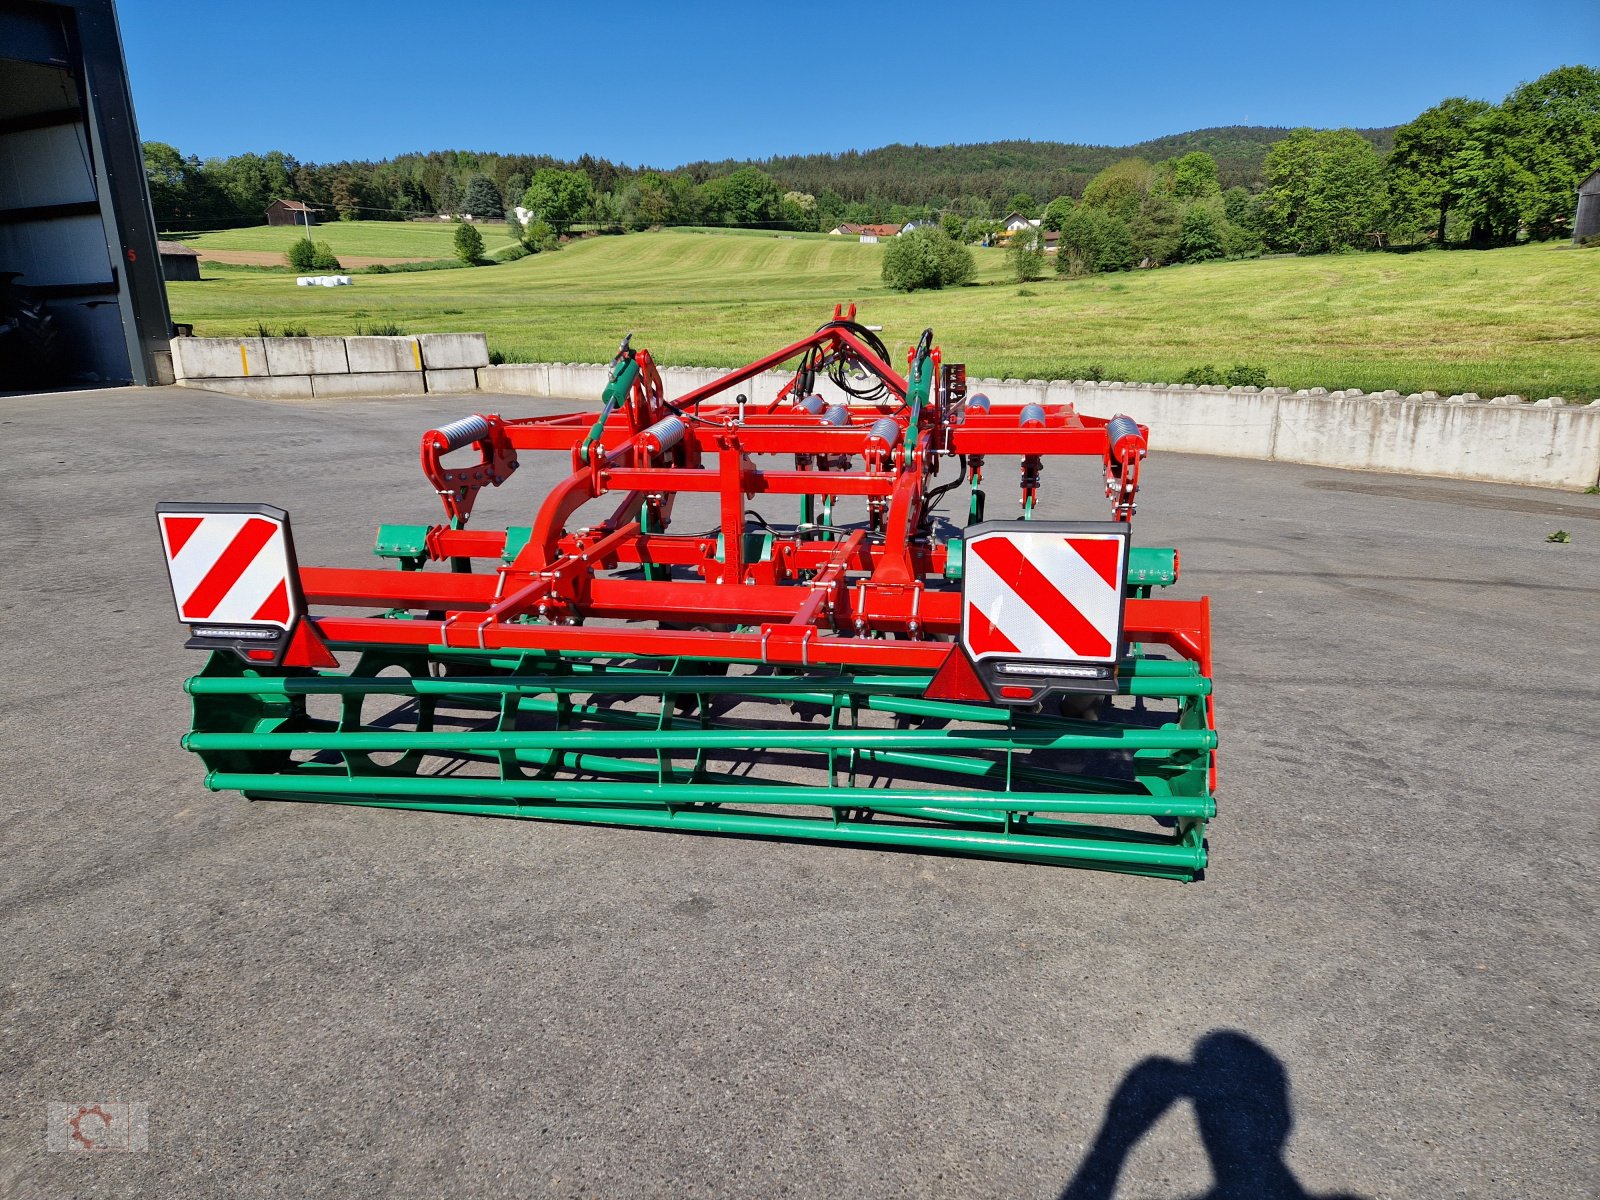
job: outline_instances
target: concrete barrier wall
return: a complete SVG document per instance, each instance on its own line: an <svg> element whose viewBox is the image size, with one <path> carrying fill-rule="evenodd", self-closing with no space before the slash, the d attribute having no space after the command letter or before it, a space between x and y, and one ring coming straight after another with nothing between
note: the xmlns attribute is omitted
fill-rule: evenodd
<svg viewBox="0 0 1600 1200"><path fill-rule="evenodd" d="M175 338L171 344L175 377L181 385L261 398L302 399L330 396L416 395L435 391L455 393L476 390L476 369L488 366L489 357L484 333L387 336L216 339L212 338Z"/></svg>
<svg viewBox="0 0 1600 1200"><path fill-rule="evenodd" d="M1600 483L1600 402L1570 406L1553 397L1529 404L1516 397L1385 393L1106 382L971 379L968 386L1003 404L1072 404L1083 413L1105 418L1124 412L1150 428L1152 449L1581 490ZM487 392L580 400L598 399L609 372L604 364L543 363L490 366L484 334L426 334L400 337L173 339L173 363L180 384L266 398ZM725 374L713 368L664 368L662 374L670 396L682 395ZM770 371L740 386L754 404L770 403L792 376ZM846 399L825 381L819 388L830 401Z"/></svg>
<svg viewBox="0 0 1600 1200"><path fill-rule="evenodd" d="M968 391L985 393L998 404L1071 403L1083 413L1105 418L1124 412L1150 428L1151 449L1580 490L1600 484L1600 402L1569 406L1556 397L1527 404L1518 397L1449 396L1348 391L1235 388L1116 382L970 379ZM482 367L476 373L481 391L558 398L595 398L605 386L608 368L602 364L543 363ZM712 368L664 368L662 373L669 395L681 395L724 374ZM792 376L772 371L740 386L753 402L768 403Z"/></svg>

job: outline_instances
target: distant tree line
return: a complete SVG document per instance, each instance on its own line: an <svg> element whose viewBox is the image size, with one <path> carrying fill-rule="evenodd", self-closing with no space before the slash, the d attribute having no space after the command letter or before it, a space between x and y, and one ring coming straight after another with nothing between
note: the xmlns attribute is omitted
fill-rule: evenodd
<svg viewBox="0 0 1600 1200"><path fill-rule="evenodd" d="M1133 151L1024 141L941 147L895 146L864 152L694 164L670 171L624 166L586 155L569 162L546 156L442 151L369 162L303 163L280 151L201 161L161 142L144 144L156 221L165 230L259 224L270 201L293 197L343 219L396 219L440 213L498 219L520 207L534 214L525 227L510 218L526 252L552 248L577 226L630 231L670 225L719 225L821 231L841 224L935 220L954 243L994 243L1012 210L1041 221L1037 231L1008 239L1017 278L1034 278L1045 269L1046 231L1059 235L1056 270L1081 273L1276 252L1313 253L1353 249L1455 244L1485 246L1562 235L1573 208L1575 184L1600 164L1600 69L1562 67L1518 88L1500 104L1451 97L1395 130L1214 129L1143 143Z"/></svg>

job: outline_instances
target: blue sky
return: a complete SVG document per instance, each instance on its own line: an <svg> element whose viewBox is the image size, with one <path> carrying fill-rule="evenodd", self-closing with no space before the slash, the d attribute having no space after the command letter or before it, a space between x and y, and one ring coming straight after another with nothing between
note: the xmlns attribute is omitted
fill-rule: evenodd
<svg viewBox="0 0 1600 1200"><path fill-rule="evenodd" d="M1012 138L1117 144L1219 124L1378 126L1403 122L1445 96L1463 94L1496 101L1517 84L1564 63L1600 64L1600 2L1593 0L1301 3L1194 3L809 5L657 4L544 5L533 2L373 0L121 0L119 11L141 135L205 157L274 148L314 162L444 148L595 156L666 167L701 159L872 148L893 142L950 143Z"/></svg>

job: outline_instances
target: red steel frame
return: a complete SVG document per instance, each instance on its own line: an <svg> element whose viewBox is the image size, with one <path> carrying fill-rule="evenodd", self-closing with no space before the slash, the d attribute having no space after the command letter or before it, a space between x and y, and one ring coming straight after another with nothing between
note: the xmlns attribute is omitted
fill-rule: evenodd
<svg viewBox="0 0 1600 1200"><path fill-rule="evenodd" d="M605 411L513 420L481 415L463 437L435 429L422 439L423 468L444 499L449 522L429 529L426 554L452 571L300 568L305 600L317 609L409 609L411 620L324 613L312 618L324 642L342 644L560 651L610 655L702 658L793 665L938 669L960 630L960 589L945 579L947 545L919 533L935 474L961 461L976 480L987 458L1014 455L1022 465L1024 501L1030 501L1042 458L1069 455L1102 459L1116 516L1131 517L1147 431L1076 413L1070 405L977 408L966 403L963 371L941 371L940 352L925 341L908 355L909 377L898 372L863 339L852 306L815 333L670 402L647 351L619 353ZM761 373L801 357L854 363L884 382L888 399L850 408L848 426L830 426L802 406L801 373L768 405L731 403L725 395ZM764 561L745 560L746 499L773 496L867 496L877 529L827 535L834 540L776 536ZM503 482L530 451L567 451L572 471L542 502L526 544L505 563L506 532L465 528L477 490ZM1124 633L1130 641L1164 644L1211 675L1208 601L1129 598ZM667 534L674 498L682 492L717 496L725 538L707 536ZM581 506L609 494L618 497L610 516L587 528L567 528ZM470 445L477 447L480 462L466 469L444 467L443 454ZM741 626L741 631L647 627L643 622ZM638 567L679 578L613 578L606 573ZM882 417L896 422L897 439L868 433ZM590 618L621 618L623 626L584 627ZM683 425L676 440L658 424L669 417ZM493 571L472 572L472 560L494 562Z"/></svg>

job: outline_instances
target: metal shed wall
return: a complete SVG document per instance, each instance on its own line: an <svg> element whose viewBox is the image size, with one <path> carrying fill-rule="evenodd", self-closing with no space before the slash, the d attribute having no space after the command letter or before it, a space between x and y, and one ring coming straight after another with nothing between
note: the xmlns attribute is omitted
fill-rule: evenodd
<svg viewBox="0 0 1600 1200"><path fill-rule="evenodd" d="M65 369L59 382L155 383L170 379L170 321L117 22L112 0L0 0L0 271L15 272L32 296L45 300L64 344Z"/></svg>

